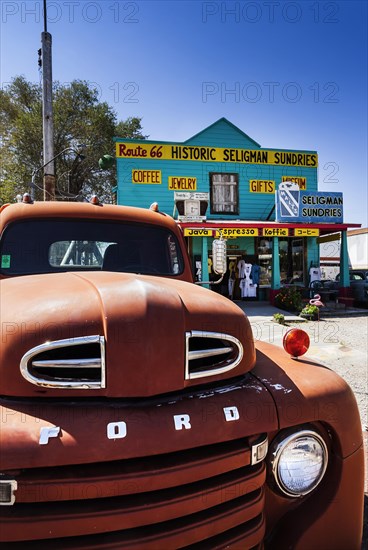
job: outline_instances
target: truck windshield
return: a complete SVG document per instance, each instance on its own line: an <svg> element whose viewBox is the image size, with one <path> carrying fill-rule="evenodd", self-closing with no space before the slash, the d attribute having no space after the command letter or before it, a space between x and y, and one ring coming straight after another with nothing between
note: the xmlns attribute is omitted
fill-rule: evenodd
<svg viewBox="0 0 368 550"><path fill-rule="evenodd" d="M183 259L175 235L165 228L159 226L129 223L93 220L74 220L70 219L61 219L23 220L9 225L4 231L0 249L1 273L5 275L20 275L69 271L83 271L96 270L139 273L165 276L180 274L183 269Z"/></svg>

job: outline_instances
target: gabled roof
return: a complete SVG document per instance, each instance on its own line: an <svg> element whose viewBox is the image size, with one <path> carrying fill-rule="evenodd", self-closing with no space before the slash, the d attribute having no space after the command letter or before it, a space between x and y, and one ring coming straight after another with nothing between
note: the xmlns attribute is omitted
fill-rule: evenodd
<svg viewBox="0 0 368 550"><path fill-rule="evenodd" d="M243 138L253 143L257 147L261 147L261 145L255 141L227 119L224 117L222 117L216 121L212 124L191 137L183 143L187 143L199 137L208 133L212 133L216 126L222 126L227 125L231 130L236 132Z"/></svg>

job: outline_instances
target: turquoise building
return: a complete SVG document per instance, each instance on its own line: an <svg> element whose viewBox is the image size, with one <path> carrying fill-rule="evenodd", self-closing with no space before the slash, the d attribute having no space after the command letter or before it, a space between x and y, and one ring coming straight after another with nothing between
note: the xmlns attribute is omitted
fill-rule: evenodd
<svg viewBox="0 0 368 550"><path fill-rule="evenodd" d="M192 261L194 278L205 281L213 279L212 266L212 240L221 237L227 240L228 260L228 273L218 290L235 299L272 300L282 285L295 285L306 288L318 275L319 263L319 239L321 235L342 231L341 259L342 287L349 287L347 256L345 249L346 229L359 225L343 223L343 197L341 193L319 193L318 188L318 156L315 150L266 149L226 119L222 118L184 142L115 139L117 168L116 203L125 205L147 207L157 201L160 210L174 217L182 227Z"/></svg>

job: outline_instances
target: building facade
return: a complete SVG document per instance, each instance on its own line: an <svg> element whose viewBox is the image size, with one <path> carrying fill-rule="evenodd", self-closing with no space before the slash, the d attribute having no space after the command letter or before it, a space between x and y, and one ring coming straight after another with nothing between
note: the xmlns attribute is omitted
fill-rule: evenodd
<svg viewBox="0 0 368 550"><path fill-rule="evenodd" d="M345 250L346 229L357 225L343 223L343 198L341 193L318 193L318 156L316 151L306 150L265 149L226 119L222 118L183 143L116 139L117 180L116 199L118 204L146 207L157 201L160 210L176 218L184 231L192 261L194 278L199 281L210 281L216 278L212 268L212 241L218 238L227 239L228 271L220 286L212 288L235 299L271 300L283 284L307 287L312 279L320 278L320 261L318 239L321 235L341 231L342 237L341 255L342 289L349 286L347 254Z"/></svg>

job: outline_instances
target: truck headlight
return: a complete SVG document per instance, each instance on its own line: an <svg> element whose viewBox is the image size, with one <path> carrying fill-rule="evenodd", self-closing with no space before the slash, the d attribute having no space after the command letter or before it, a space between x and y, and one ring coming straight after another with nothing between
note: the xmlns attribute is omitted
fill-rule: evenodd
<svg viewBox="0 0 368 550"><path fill-rule="evenodd" d="M272 474L279 489L288 496L295 497L299 497L307 494L314 490L322 479L326 470L328 461L328 452L327 447L322 437L316 432L312 430L302 430L280 439L276 438L271 447L271 456Z"/></svg>

